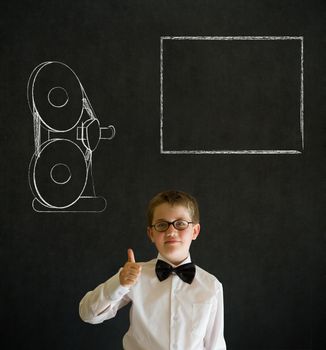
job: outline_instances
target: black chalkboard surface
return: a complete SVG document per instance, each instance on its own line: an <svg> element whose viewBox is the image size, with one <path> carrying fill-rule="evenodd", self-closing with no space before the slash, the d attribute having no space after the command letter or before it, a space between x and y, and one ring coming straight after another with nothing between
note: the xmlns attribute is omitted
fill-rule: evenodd
<svg viewBox="0 0 326 350"><path fill-rule="evenodd" d="M0 18L0 88L1 110L0 149L2 162L1 179L1 320L3 349L122 349L121 338L128 328L128 306L113 319L95 326L81 322L77 307L84 294L114 274L126 260L128 247L133 247L137 260L146 261L157 255L146 235L146 208L149 199L163 189L181 189L197 197L201 211L201 234L192 246L191 255L197 264L215 275L224 284L225 336L229 350L308 350L325 349L325 177L325 34L326 4L322 1L211 1L113 1L12 1L1 5Z"/></svg>

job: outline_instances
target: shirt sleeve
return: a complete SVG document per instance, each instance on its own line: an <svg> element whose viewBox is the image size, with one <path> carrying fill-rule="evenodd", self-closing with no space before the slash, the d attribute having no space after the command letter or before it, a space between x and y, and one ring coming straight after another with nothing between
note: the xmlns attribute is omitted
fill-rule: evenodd
<svg viewBox="0 0 326 350"><path fill-rule="evenodd" d="M223 290L222 283L218 282L218 286L216 294L216 298L213 306L209 321L205 338L204 342L205 344L205 349L214 350L226 350L226 345L224 337L224 313Z"/></svg>
<svg viewBox="0 0 326 350"><path fill-rule="evenodd" d="M93 291L89 291L81 300L79 306L79 314L82 320L89 323L94 324L100 323L115 316L118 310L130 302L130 298L128 296L129 288L120 285L119 277L120 269L119 272L110 278L110 279L96 287Z"/></svg>

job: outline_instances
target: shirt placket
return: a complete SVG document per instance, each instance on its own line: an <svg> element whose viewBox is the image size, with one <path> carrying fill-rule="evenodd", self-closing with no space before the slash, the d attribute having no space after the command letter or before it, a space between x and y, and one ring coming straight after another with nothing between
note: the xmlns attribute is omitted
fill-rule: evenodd
<svg viewBox="0 0 326 350"><path fill-rule="evenodd" d="M177 297L179 282L179 277L173 272L171 277L171 294L170 299L171 297L170 306L171 304L170 315L170 350L183 350L185 349L181 349L181 346L178 340L179 329L178 328L179 321L178 308Z"/></svg>

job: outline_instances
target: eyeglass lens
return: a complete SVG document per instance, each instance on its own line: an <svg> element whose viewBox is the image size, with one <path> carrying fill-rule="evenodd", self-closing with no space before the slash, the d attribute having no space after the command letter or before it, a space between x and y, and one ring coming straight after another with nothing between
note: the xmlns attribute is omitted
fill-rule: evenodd
<svg viewBox="0 0 326 350"><path fill-rule="evenodd" d="M187 228L189 225L189 223L187 221L183 220L177 220L173 222L168 222L164 221L157 223L153 225L156 230L160 232L165 231L168 229L171 224L173 225L175 229L179 230L183 230Z"/></svg>

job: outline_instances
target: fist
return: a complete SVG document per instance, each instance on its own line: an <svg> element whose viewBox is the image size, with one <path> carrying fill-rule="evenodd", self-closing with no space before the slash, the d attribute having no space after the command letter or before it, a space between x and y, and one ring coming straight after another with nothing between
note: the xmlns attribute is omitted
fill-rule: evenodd
<svg viewBox="0 0 326 350"><path fill-rule="evenodd" d="M125 264L119 275L120 283L122 286L126 287L130 287L134 285L137 281L141 273L141 265L137 264L135 260L134 254L132 249L128 249L128 260Z"/></svg>

